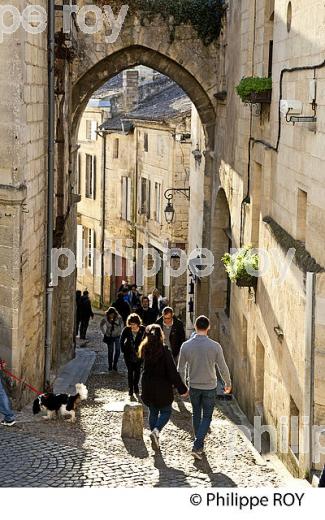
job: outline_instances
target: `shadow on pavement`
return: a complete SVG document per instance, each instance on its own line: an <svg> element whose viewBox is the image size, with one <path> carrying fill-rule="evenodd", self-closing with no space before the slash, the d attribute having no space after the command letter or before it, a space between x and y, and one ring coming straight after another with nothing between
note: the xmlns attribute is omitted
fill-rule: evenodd
<svg viewBox="0 0 325 520"><path fill-rule="evenodd" d="M214 473L207 459L206 454L201 461L195 460L194 465L199 472L206 474L209 478L211 483L211 487L238 487L236 483L230 478L226 475L220 472Z"/></svg>
<svg viewBox="0 0 325 520"><path fill-rule="evenodd" d="M153 487L192 487L187 480L187 475L183 471L167 466L162 456L161 452L155 452L154 457L154 466L158 469L159 473L159 481Z"/></svg>
<svg viewBox="0 0 325 520"><path fill-rule="evenodd" d="M143 440L136 440L132 439L122 438L123 443L125 447L125 448L130 455L136 458L144 459L150 456L147 449Z"/></svg>

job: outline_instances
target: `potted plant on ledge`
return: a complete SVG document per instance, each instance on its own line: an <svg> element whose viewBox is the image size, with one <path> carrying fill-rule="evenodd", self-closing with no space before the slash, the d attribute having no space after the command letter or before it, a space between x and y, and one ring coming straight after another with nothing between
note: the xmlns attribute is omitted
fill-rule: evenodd
<svg viewBox="0 0 325 520"><path fill-rule="evenodd" d="M244 77L236 87L236 91L239 96L244 103L271 103L272 91L272 77Z"/></svg>
<svg viewBox="0 0 325 520"><path fill-rule="evenodd" d="M231 282L236 283L240 287L256 288L257 284L257 276L253 275L258 271L259 265L259 259L258 254L254 252L252 246L245 246L232 254L226 253L221 259L224 264L227 273Z"/></svg>

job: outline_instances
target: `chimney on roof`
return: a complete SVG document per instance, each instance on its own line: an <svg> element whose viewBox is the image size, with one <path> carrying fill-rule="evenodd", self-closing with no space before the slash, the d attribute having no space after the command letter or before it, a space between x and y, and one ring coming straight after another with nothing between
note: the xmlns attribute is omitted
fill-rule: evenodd
<svg viewBox="0 0 325 520"><path fill-rule="evenodd" d="M138 106L139 102L139 74L138 70L127 70L123 72L123 84L124 104L124 108L125 112L130 112Z"/></svg>

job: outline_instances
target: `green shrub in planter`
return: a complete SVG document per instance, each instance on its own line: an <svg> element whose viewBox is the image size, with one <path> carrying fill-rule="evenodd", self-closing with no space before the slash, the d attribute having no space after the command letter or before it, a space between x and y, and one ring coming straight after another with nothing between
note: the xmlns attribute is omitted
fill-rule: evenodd
<svg viewBox="0 0 325 520"><path fill-rule="evenodd" d="M271 93L272 89L272 78L260 77L244 77L236 88L237 95L238 94L243 102L259 102L258 99L264 100L266 102L270 102ZM264 96L261 95L264 94Z"/></svg>
<svg viewBox="0 0 325 520"><path fill-rule="evenodd" d="M259 265L259 258L257 252L256 254L251 246L245 246L232 254L226 253L221 259L225 266L226 271L231 281L242 287L251 287L256 286L257 281L257 277L249 273L249 270L258 271Z"/></svg>

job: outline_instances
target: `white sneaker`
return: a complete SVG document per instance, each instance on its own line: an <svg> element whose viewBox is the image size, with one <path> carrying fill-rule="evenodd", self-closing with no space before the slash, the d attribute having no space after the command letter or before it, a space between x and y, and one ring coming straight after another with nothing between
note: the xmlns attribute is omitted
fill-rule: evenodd
<svg viewBox="0 0 325 520"><path fill-rule="evenodd" d="M150 434L150 436L152 447L154 450L158 450L160 449L159 442L159 431L156 427Z"/></svg>

